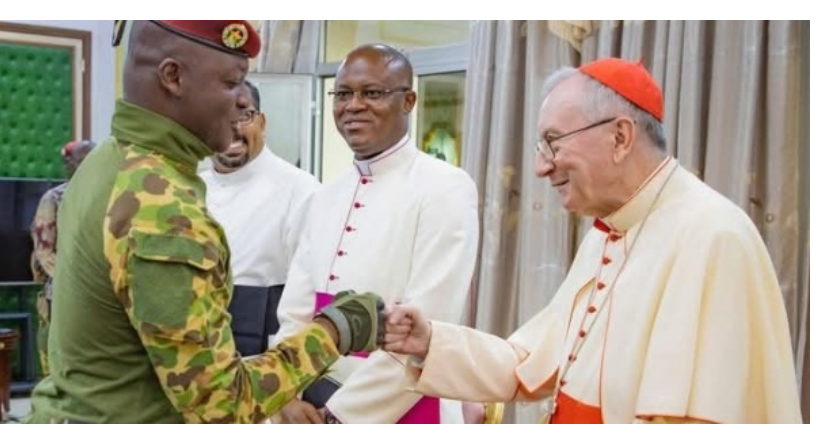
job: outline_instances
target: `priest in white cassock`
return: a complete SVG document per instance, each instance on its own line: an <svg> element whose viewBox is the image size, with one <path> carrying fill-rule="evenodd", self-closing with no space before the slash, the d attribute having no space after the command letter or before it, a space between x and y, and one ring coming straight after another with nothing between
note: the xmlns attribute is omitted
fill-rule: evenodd
<svg viewBox="0 0 830 434"><path fill-rule="evenodd" d="M420 151L408 133L409 115L416 103L411 65L404 55L386 45L359 46L348 55L338 70L331 96L336 127L354 153L353 169L314 195L307 217L307 223L291 268L279 312L280 336L291 334L310 321L315 311L330 301L331 295L343 290L371 291L384 296L387 305L403 302L415 304L432 317L451 323L460 322L466 303L477 253L478 232L477 193L474 183L464 171ZM305 392L303 399L288 404L282 412L283 421L295 423L431 423L462 422L461 404L413 394L405 390L406 373L404 364L386 352L353 354L334 364L332 373Z"/></svg>
<svg viewBox="0 0 830 434"><path fill-rule="evenodd" d="M662 123L663 101L659 87L641 64L610 58L556 72L548 82L548 92L539 115L536 175L548 179L569 211L594 218L594 228L584 237L572 267L550 304L506 340L471 329L445 323L415 306L398 306L389 315L385 349L408 355L413 388L421 393L464 400L499 401L553 400L546 423L801 423L788 323L780 290L768 252L754 224L740 208L709 187L667 155Z"/></svg>
<svg viewBox="0 0 830 434"><path fill-rule="evenodd" d="M237 349L244 356L259 354L276 343L277 321L277 307L304 221L305 212L311 196L319 187L319 182L310 174L281 159L265 146L266 116L260 110L260 92L254 84L246 80L246 87L251 95L246 99L254 104L246 109L244 119L240 120L238 136L226 152L212 156L213 167L200 173L205 183L208 210L223 227L230 246L231 269L234 287L229 310L232 316L232 328Z"/></svg>

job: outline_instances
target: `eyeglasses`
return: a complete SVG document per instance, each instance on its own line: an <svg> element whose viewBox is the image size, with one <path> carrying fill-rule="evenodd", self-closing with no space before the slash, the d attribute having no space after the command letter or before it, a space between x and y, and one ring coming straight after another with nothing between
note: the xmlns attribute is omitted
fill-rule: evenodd
<svg viewBox="0 0 830 434"><path fill-rule="evenodd" d="M387 96L393 93L400 92L409 92L411 88L405 87L397 87L399 88L383 89L377 89L373 88L356 91L350 90L339 90L329 91L328 93L333 99L336 104L344 104L352 100L355 94L358 94L361 100L365 102L369 102L378 101Z"/></svg>
<svg viewBox="0 0 830 434"><path fill-rule="evenodd" d="M545 160L552 163L556 157L557 150L553 145L553 143L575 135L588 130L614 121L618 117L611 117L589 125L563 134L558 136L552 137L548 134L537 141L536 148L537 152L542 155Z"/></svg>
<svg viewBox="0 0 830 434"><path fill-rule="evenodd" d="M120 44L126 28L127 20L114 20L112 37L111 38L111 43L113 47L118 47Z"/></svg>
<svg viewBox="0 0 830 434"><path fill-rule="evenodd" d="M235 123L240 127L247 126L253 123L259 113L257 110L246 110L243 114L241 118Z"/></svg>

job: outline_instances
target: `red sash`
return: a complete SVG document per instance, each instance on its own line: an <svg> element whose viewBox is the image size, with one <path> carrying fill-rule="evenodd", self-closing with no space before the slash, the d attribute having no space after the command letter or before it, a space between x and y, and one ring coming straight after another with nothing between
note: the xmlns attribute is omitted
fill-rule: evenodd
<svg viewBox="0 0 830 434"><path fill-rule="evenodd" d="M600 408L582 403L561 392L557 396L556 410L549 420L549 424L603 424L603 420Z"/></svg>

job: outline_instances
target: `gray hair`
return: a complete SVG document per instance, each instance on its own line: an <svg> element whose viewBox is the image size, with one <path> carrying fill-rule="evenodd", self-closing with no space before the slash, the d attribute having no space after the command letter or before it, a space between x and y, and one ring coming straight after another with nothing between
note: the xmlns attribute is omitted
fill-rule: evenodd
<svg viewBox="0 0 830 434"><path fill-rule="evenodd" d="M576 76L584 77L587 83L587 95L582 105L587 116L594 121L615 116L625 115L631 117L640 128L644 131L659 150L665 152L667 145L663 125L652 115L639 108L608 87L573 67L562 67L551 74L545 81L543 88L545 98L557 86L567 79Z"/></svg>

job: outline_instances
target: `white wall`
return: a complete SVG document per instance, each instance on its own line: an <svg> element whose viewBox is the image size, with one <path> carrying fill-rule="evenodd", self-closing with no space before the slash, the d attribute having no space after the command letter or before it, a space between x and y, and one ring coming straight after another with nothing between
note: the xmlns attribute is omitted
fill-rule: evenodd
<svg viewBox="0 0 830 434"><path fill-rule="evenodd" d="M113 21L109 20L2 20L8 22L87 31L91 33L92 52L91 95L91 139L100 142L109 136L111 116L114 110L115 94L115 48L111 46L111 41Z"/></svg>

